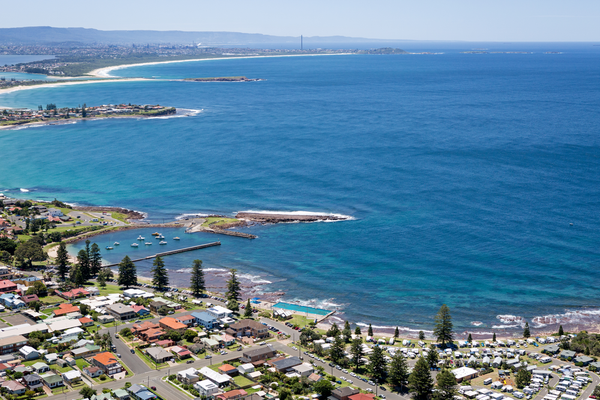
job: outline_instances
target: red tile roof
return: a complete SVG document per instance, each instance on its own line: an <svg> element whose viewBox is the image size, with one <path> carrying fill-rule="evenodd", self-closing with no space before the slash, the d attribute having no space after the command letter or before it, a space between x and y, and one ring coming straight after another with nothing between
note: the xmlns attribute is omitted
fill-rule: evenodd
<svg viewBox="0 0 600 400"><path fill-rule="evenodd" d="M102 352L104 353L100 353L93 357L93 359L97 361L103 365L110 365L115 363L119 361L118 360L116 356L109 352Z"/></svg>
<svg viewBox="0 0 600 400"><path fill-rule="evenodd" d="M11 281L9 280L0 280L0 290L5 289L12 289L12 288L16 289L17 285Z"/></svg>
<svg viewBox="0 0 600 400"><path fill-rule="evenodd" d="M187 325L183 324L180 322L171 317L165 317L158 322L170 329L177 330L187 328Z"/></svg>
<svg viewBox="0 0 600 400"><path fill-rule="evenodd" d="M225 364L218 368L221 371L226 372L231 371L236 369L236 368L229 364Z"/></svg>
<svg viewBox="0 0 600 400"><path fill-rule="evenodd" d="M374 400L375 397L374 394L370 394L358 393L359 394L352 395L348 397L351 400Z"/></svg>

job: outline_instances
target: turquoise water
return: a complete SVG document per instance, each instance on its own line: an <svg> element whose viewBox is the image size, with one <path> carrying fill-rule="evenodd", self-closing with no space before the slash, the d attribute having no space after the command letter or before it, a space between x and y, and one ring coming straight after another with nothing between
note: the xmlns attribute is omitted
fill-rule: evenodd
<svg viewBox="0 0 600 400"><path fill-rule="evenodd" d="M172 81L124 82L45 88L0 95L0 105L31 107L51 102L62 105L121 103L162 104L203 111L191 117L138 120L85 121L81 123L0 132L0 192L33 198L58 199L85 204L116 205L144 211L156 222L190 213L234 213L241 210L301 210L338 213L354 217L347 222L256 226L242 229L260 237L254 240L219 236L223 246L169 257L166 264L179 284L185 284L193 258L202 258L206 267L218 270L234 266L251 281L263 283L262 291L285 291L282 301L326 309L338 308L349 321L427 330L433 326L433 317L443 302L450 306L457 330L522 329L509 315L525 318L533 327L584 326L600 319L599 266L600 210L600 76L598 47L566 44L532 48L534 54L461 54L452 48L440 55L384 56L340 56L231 60L157 65L119 70L119 75L169 78L239 75L266 80L252 83L208 83ZM127 248L139 233L120 232L96 239L102 249L119 238L120 248L102 254L108 262L117 262L126 254L142 254L157 250ZM172 232L183 239L180 246L217 240L210 234L188 235ZM140 264L140 273L147 276L151 264ZM542 54L547 50L561 50L564 54Z"/></svg>
<svg viewBox="0 0 600 400"><path fill-rule="evenodd" d="M313 314L322 315L327 315L332 311L328 310L320 309L306 306L302 306L297 304L293 304L281 302L277 302L272 308L276 308L295 311Z"/></svg>

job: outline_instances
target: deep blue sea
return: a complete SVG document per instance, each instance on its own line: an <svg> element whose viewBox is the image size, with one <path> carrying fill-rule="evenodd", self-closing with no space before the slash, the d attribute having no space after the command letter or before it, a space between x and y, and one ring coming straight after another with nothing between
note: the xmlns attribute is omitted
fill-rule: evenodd
<svg viewBox="0 0 600 400"><path fill-rule="evenodd" d="M234 213L241 210L317 211L351 215L355 220L332 223L270 225L244 229L259 236L256 240L163 230L167 237L181 236L181 245L221 240L221 247L167 257L166 262L171 271L187 269L196 257L208 268L234 267L261 284L264 291L285 291L283 298L317 306L338 307L342 317L354 322L428 330L441 303L449 304L458 332L519 328L525 319L535 326L553 330L557 322L570 326L597 324L600 317L600 67L600 47L584 44L484 45L491 51L529 51L533 54L460 54L483 44L424 45L420 50L445 52L437 55L354 55L217 60L136 67L114 71L121 77L155 77L156 81L107 83L34 89L0 95L0 105L28 108L52 102L60 106L114 103L162 104L203 111L192 117L134 120L87 121L68 125L0 131L0 191L8 195L91 204L121 206L147 212L152 222L189 213ZM154 254L158 247L133 249L128 246L140 232L131 230L94 238L102 247L119 240L122 246L103 255L107 261L117 262L125 255ZM236 75L266 80L246 83L210 83L170 81L176 78ZM173 280L185 285L188 274L172 274ZM149 264L139 264L140 275L148 275Z"/></svg>

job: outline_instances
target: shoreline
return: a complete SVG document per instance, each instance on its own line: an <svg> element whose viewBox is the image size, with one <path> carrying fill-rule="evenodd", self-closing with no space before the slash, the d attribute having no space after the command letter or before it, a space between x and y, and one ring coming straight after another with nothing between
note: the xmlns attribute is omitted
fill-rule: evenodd
<svg viewBox="0 0 600 400"><path fill-rule="evenodd" d="M265 58L296 57L326 56L347 55L352 55L355 53L337 53L335 54L303 54L277 55L255 56L234 56L228 57L206 58L181 60L163 61L159 61L134 64L126 64L100 68L90 71L86 75L99 78L118 78L118 77L110 74L110 72L121 69L139 66L166 64L188 62L194 62L218 60L244 59Z"/></svg>

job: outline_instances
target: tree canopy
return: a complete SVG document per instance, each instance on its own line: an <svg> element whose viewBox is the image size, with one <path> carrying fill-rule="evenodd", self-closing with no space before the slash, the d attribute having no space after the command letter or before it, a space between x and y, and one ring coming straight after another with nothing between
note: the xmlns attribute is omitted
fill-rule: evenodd
<svg viewBox="0 0 600 400"><path fill-rule="evenodd" d="M153 275L152 283L161 291L169 284L169 280L168 273L165 267L163 259L159 256L154 259L152 271Z"/></svg>
<svg viewBox="0 0 600 400"><path fill-rule="evenodd" d="M444 348L446 344L452 343L454 337L452 320L448 306L445 304L443 304L440 309L435 318L435 322L434 335L437 339L437 340Z"/></svg>
<svg viewBox="0 0 600 400"><path fill-rule="evenodd" d="M424 357L420 357L417 361L408 379L409 383L409 391L412 393L415 400L429 400L433 392L434 383L430 373L429 366Z"/></svg>
<svg viewBox="0 0 600 400"><path fill-rule="evenodd" d="M134 286L137 282L137 273L135 264L130 260L129 256L125 256L119 264L119 270L118 281L119 285L127 287Z"/></svg>
<svg viewBox="0 0 600 400"><path fill-rule="evenodd" d="M191 291L196 297L206 290L205 285L205 280L204 273L202 269L202 261L197 259L193 261L191 277Z"/></svg>

